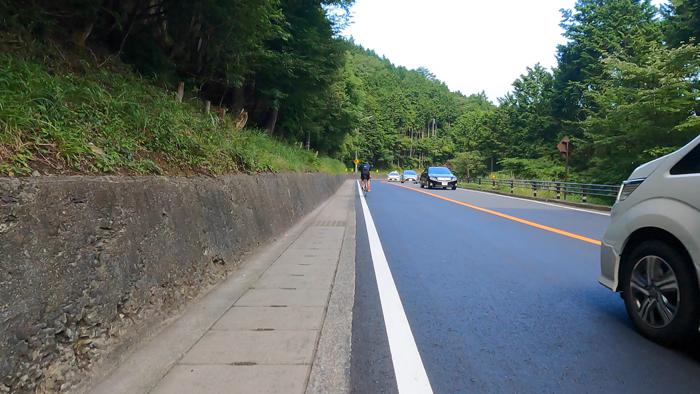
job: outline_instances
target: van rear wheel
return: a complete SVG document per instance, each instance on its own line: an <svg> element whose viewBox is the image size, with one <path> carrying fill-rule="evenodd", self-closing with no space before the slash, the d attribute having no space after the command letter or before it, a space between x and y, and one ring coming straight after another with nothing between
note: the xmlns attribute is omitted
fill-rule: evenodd
<svg viewBox="0 0 700 394"><path fill-rule="evenodd" d="M697 337L698 325L700 325L700 305L697 301L700 297L696 273L691 263L685 255L665 242L653 240L640 243L624 258L621 268L621 278L623 282L623 297L628 315L640 333L653 341L668 345L681 345Z"/></svg>

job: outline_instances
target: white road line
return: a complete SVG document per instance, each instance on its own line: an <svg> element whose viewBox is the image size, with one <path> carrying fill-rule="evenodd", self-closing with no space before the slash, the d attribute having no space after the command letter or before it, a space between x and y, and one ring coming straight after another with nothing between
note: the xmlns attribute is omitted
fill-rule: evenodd
<svg viewBox="0 0 700 394"><path fill-rule="evenodd" d="M371 256L373 263L386 330L398 389L399 393L429 393L433 392L419 353L396 287L373 220L361 188L358 181L358 189L368 236Z"/></svg>
<svg viewBox="0 0 700 394"><path fill-rule="evenodd" d="M475 190L466 188L460 188L459 189L467 191L491 195L500 197L520 200L522 201L535 203L560 208L566 209L588 213L606 216L610 216L610 213L598 211L583 209L569 206L561 204L551 203L529 199L503 195L494 193L490 193L486 191Z"/></svg>

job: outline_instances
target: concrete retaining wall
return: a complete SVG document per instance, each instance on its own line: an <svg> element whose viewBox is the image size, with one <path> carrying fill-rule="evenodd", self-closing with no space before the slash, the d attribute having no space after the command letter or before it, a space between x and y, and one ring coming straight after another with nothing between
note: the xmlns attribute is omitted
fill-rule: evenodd
<svg viewBox="0 0 700 394"><path fill-rule="evenodd" d="M45 391L66 391L124 337L149 321L172 313L205 288L221 279L236 266L244 254L285 230L335 192L345 178L316 174L238 175L219 178L109 177L50 177L0 180L0 392Z"/></svg>

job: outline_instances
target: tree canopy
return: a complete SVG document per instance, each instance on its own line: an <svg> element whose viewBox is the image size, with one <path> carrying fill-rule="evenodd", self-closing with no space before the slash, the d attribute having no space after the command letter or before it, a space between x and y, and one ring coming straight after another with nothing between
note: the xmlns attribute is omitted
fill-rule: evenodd
<svg viewBox="0 0 700 394"><path fill-rule="evenodd" d="M577 0L573 9L562 11L562 27L567 41L557 48L557 66L550 70L538 64L529 67L513 82L511 92L492 104L483 92L469 95L453 91L426 68L406 69L337 35L347 22L352 0L129 0L0 0L1 25L7 30L20 27L36 38L62 37L79 48L100 48L119 58L146 77L172 84L184 80L198 95L236 115L246 112L250 124L263 128L277 138L338 157L348 164L357 156L380 167L419 167L431 164L451 164L463 175L480 176L491 170L505 170L519 177L563 178L567 173L555 144L564 136L570 137L574 148L571 158L570 179L595 182L619 182L636 166L675 149L700 133L700 46L700 0L676 0L657 9L649 0Z"/></svg>

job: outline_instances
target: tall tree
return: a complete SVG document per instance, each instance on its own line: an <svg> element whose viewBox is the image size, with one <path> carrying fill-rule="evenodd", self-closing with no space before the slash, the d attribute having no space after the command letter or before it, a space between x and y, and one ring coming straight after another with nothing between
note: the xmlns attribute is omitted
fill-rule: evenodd
<svg viewBox="0 0 700 394"><path fill-rule="evenodd" d="M671 46L678 46L693 41L697 44L700 39L700 0L674 0L669 3L662 5L661 10L664 17L663 27L666 39Z"/></svg>
<svg viewBox="0 0 700 394"><path fill-rule="evenodd" d="M576 136L581 136L580 128L575 127L575 122L584 120L587 111L594 110L593 105L586 96L586 92L597 90L604 74L602 61L606 56L614 55L629 59L636 59L647 50L650 42L659 41L661 33L659 23L655 20L656 10L648 0L577 0L574 10L562 10L563 20L561 24L567 43L557 47L558 66L555 73L555 99L553 109L554 115L566 122L569 130Z"/></svg>
<svg viewBox="0 0 700 394"><path fill-rule="evenodd" d="M609 182L617 182L637 166L647 161L673 151L700 133L700 46L687 44L676 48L667 48L660 44L655 44L641 61L633 62L613 56L604 62L606 77L599 90L588 93L590 99L595 102L598 111L591 113L583 124L586 135L593 143L594 152L589 171L590 176L598 180Z"/></svg>
<svg viewBox="0 0 700 394"><path fill-rule="evenodd" d="M499 110L505 113L508 119L510 132L508 136L509 144L509 154L514 157L533 158L543 154L543 149L551 151L554 147L553 141L557 138L559 131L558 121L552 116L552 103L554 99L554 82L553 75L538 63L532 68L528 67L527 72L514 81L512 93L505 96L501 101Z"/></svg>

